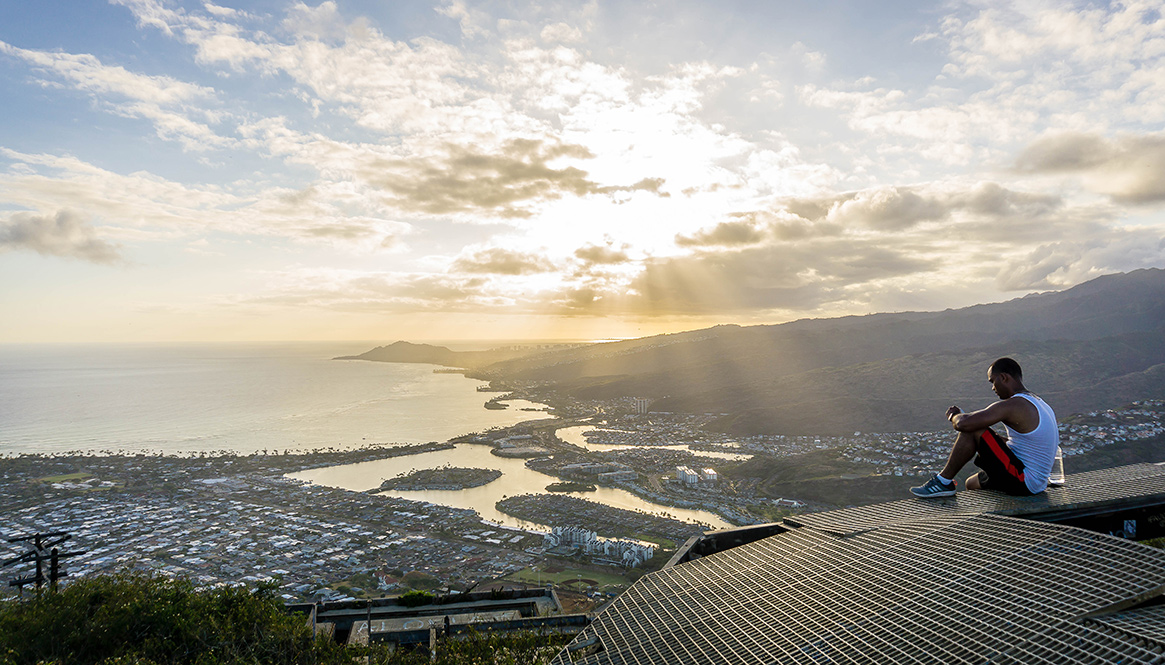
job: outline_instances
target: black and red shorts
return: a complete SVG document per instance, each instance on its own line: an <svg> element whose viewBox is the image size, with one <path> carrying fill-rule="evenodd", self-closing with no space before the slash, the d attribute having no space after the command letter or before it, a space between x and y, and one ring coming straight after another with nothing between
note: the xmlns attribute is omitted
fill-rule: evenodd
<svg viewBox="0 0 1165 665"><path fill-rule="evenodd" d="M1005 442L988 428L976 442L977 454L974 460L975 465L981 469L977 474L981 488L999 490L1011 495L1026 496L1032 495L1025 482L1024 465Z"/></svg>

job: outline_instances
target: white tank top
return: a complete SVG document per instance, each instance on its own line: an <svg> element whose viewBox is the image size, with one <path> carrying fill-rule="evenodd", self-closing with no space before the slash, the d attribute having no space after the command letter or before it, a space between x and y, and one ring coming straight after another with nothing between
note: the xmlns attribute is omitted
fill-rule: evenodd
<svg viewBox="0 0 1165 665"><path fill-rule="evenodd" d="M1054 412L1049 405L1037 396L1026 392L1016 394L1027 400L1036 407L1039 417L1038 427L1027 433L1020 433L1004 425L1008 434L1008 445L1024 465L1025 473L1025 484L1030 492L1037 493L1046 489L1049 476L1059 442L1058 426Z"/></svg>

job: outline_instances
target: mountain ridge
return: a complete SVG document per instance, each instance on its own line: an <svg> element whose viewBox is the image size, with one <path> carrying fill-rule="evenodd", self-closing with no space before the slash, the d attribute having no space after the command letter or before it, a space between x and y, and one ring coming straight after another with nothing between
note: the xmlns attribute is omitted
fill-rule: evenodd
<svg viewBox="0 0 1165 665"><path fill-rule="evenodd" d="M727 325L635 339L555 349L517 349L464 352L401 342L349 358L433 363L462 368L472 378L541 385L543 389L583 399L649 398L652 410L721 414L709 427L733 434L839 434L855 431L917 431L943 425L942 414L954 402L966 409L980 408L994 399L985 382L986 365L999 356L1013 356L1025 367L1025 384L1047 396L1060 414L1106 408L1165 393L1165 269L1150 268L1101 276L1063 291L1032 294L1006 301L938 311L881 313L753 326Z"/></svg>
<svg viewBox="0 0 1165 665"><path fill-rule="evenodd" d="M968 409L979 408L994 399L985 382L986 365L999 356L1015 356L1025 368L1025 381L1034 391L1046 393L1062 413L1116 406L1132 400L1165 394L1165 375L1154 368L1165 361L1165 270L1153 268L1099 277L1064 291L1034 294L1002 302L934 312L885 313L830 319L806 319L768 326L725 326L575 349L569 353L508 360L473 371L471 376L549 382L576 398L597 399L629 396L653 398L652 410L727 414L712 426L732 434L824 434L863 431L910 431L939 426L947 405L958 402Z"/></svg>

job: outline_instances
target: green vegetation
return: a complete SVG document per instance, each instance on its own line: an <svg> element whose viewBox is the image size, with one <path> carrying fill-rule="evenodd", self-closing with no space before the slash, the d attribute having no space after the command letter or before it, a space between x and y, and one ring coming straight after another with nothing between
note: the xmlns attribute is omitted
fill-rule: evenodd
<svg viewBox="0 0 1165 665"><path fill-rule="evenodd" d="M226 587L200 592L190 581L122 574L87 578L70 583L57 593L47 592L31 602L8 603L0 609L0 664L49 663L74 664L103 663L332 663L348 665L351 661L341 646L325 641L314 641L304 618L286 613L273 584L252 590L245 587Z"/></svg>
<svg viewBox="0 0 1165 665"><path fill-rule="evenodd" d="M1147 439L1114 442L1094 449L1082 455L1066 457L1064 461L1065 473L1069 476L1074 473L1147 462L1160 462L1165 460L1162 453L1165 436L1160 436Z"/></svg>
<svg viewBox="0 0 1165 665"><path fill-rule="evenodd" d="M327 638L314 639L303 616L287 613L270 584L253 589L238 587L198 590L189 581L130 574L96 576L72 582L56 593L46 592L38 599L0 605L0 665L163 665L273 664L350 665L359 661L374 665L510 665L547 663L570 638L562 635L534 633L470 633L467 638L439 642L434 659L427 649L393 651L386 645L345 647Z"/></svg>
<svg viewBox="0 0 1165 665"><path fill-rule="evenodd" d="M414 470L403 476L384 480L381 484L379 490L405 490L412 491L432 489L461 489L485 485L502 476L501 470L450 466L445 465L438 468Z"/></svg>
<svg viewBox="0 0 1165 665"><path fill-rule="evenodd" d="M92 477L92 474L87 472L76 472L40 478L38 480L45 483L54 483L84 480Z"/></svg>
<svg viewBox="0 0 1165 665"><path fill-rule="evenodd" d="M546 491L553 492L592 492L597 490L596 486L592 484L573 481L563 481L549 484L545 487Z"/></svg>
<svg viewBox="0 0 1165 665"><path fill-rule="evenodd" d="M633 539L656 544L660 548L666 550L676 550L676 543L673 541L658 535L652 534L647 534L637 533L630 536Z"/></svg>
<svg viewBox="0 0 1165 665"><path fill-rule="evenodd" d="M748 512L758 516L768 522L778 522L794 513L791 509L774 506L752 505L746 507Z"/></svg>
<svg viewBox="0 0 1165 665"><path fill-rule="evenodd" d="M398 651L389 655L385 651L375 650L369 660L370 665L537 665L548 663L573 636L550 633L525 632L504 634L482 633L470 633L468 638L447 640L439 643L434 657L424 648L413 651Z"/></svg>
<svg viewBox="0 0 1165 665"><path fill-rule="evenodd" d="M442 586L441 581L429 574L419 571L411 571L403 576L402 581L408 586L413 589L434 589Z"/></svg>
<svg viewBox="0 0 1165 665"><path fill-rule="evenodd" d="M626 576L615 573L576 568L562 568L555 566L546 566L543 570L535 566L508 575L505 579L531 584L545 584L550 583L558 585L577 583L580 579L584 581L589 580L593 582L595 586L609 586L624 587L628 585L629 581Z"/></svg>
<svg viewBox="0 0 1165 665"><path fill-rule="evenodd" d="M413 589L403 594L398 599L398 603L406 607L416 607L431 604L437 599L435 595L427 592Z"/></svg>
<svg viewBox="0 0 1165 665"><path fill-rule="evenodd" d="M805 454L778 458L760 454L740 464L721 469L725 477L734 480L756 480L755 490L761 495L771 497L789 497L832 505L862 505L904 498L911 485L918 484L917 478L885 475L872 475L878 467L862 463L856 463L844 458L838 448L810 452ZM843 475L862 476L844 481L839 480Z"/></svg>
<svg viewBox="0 0 1165 665"><path fill-rule="evenodd" d="M358 598L366 598L383 597L385 594L378 589L378 581L371 572L356 573L347 579L332 583L329 586L342 593Z"/></svg>

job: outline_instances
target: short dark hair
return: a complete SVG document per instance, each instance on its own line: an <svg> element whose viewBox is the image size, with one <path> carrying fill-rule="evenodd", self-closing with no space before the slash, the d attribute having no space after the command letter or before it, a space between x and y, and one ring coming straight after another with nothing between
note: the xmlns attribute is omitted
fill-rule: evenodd
<svg viewBox="0 0 1165 665"><path fill-rule="evenodd" d="M1002 357L993 362L989 369L992 374L1006 373L1017 379L1022 380L1022 371L1019 364L1013 359L1008 357Z"/></svg>

